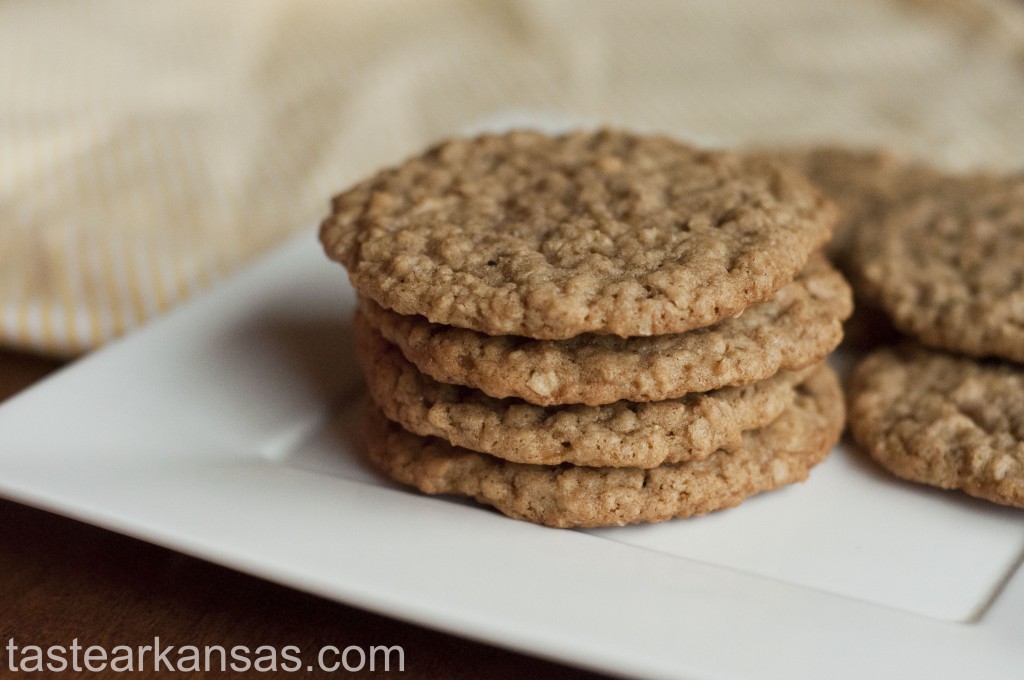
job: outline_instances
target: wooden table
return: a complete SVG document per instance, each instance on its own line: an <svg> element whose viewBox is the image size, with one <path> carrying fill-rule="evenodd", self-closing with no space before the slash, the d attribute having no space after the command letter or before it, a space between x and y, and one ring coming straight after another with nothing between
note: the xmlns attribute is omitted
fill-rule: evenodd
<svg viewBox="0 0 1024 680"><path fill-rule="evenodd" d="M111 649L115 646L152 644L153 637L172 645L271 646L297 645L313 657L322 645L346 646L401 645L405 653L406 673L365 673L372 677L433 678L593 678L597 676L372 614L264 581L105 530L0 499L0 646L12 638L20 645L69 645L76 637L83 646L94 644ZM28 355L0 351L0 400L5 399L60 367L58 362ZM0 677L7 668L7 652L0 648Z"/></svg>

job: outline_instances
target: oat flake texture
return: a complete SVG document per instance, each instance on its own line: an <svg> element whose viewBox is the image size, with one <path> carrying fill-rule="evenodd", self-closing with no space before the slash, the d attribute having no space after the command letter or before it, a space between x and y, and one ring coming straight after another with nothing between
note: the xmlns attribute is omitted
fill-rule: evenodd
<svg viewBox="0 0 1024 680"><path fill-rule="evenodd" d="M764 157L700 150L667 137L603 130L554 136L524 131L447 141L398 166L381 172L334 198L332 214L322 223L321 238L328 254L343 263L355 288L384 307L403 314L419 314L434 322L495 334L510 334L545 339L562 339L585 333L639 336L681 332L710 325L769 298L803 268L811 254L829 239L838 211L800 173Z"/></svg>
<svg viewBox="0 0 1024 680"><path fill-rule="evenodd" d="M515 462L552 465L570 463L575 465L653 468L665 462L698 461L720 449L734 450L741 444L743 432L767 426L795 401L796 389L817 367L781 372L764 381L742 387L730 387L668 400L641 403L622 401L600 406L573 405L542 407L516 399L495 399L469 387L440 383L420 372L357 314L355 349L373 399L389 419L417 434L442 438L462 447Z"/></svg>
<svg viewBox="0 0 1024 680"><path fill-rule="evenodd" d="M960 489L971 495L1002 504L1024 508L1024 368L1007 363L982 362L912 345L879 350L865 358L855 369L849 392L850 427L855 439L886 469L902 478L946 489Z"/></svg>
<svg viewBox="0 0 1024 680"><path fill-rule="evenodd" d="M796 400L770 426L744 433L740 447L732 452L718 451L702 461L681 464L667 463L652 469L532 465L511 462L451 445L445 440L411 434L387 419L374 404L369 404L366 423L369 459L392 479L432 494L467 495L512 517L555 527L586 527L622 525L698 515L737 505L750 496L805 480L813 467L824 459L839 437L844 421L842 396L835 373L823 366L798 388Z"/></svg>
<svg viewBox="0 0 1024 680"><path fill-rule="evenodd" d="M837 346L843 336L842 322L850 316L852 308L851 290L841 275L821 255L815 255L793 282L783 287L771 300L754 305L735 318L726 319L710 327L679 334L634 338L589 334L562 341L529 339L517 336L495 336L428 322L424 317L395 314L364 298L359 306L364 317L421 370L441 382L472 386L495 398L517 397L538 405L575 404L599 405L624 400L647 402L673 398L728 386L745 385L770 378L781 370L797 370L819 362Z"/></svg>
<svg viewBox="0 0 1024 680"><path fill-rule="evenodd" d="M934 182L926 193L889 212L876 225L866 225L855 235L852 262L853 277L868 299L885 311L898 329L927 345L981 357L999 357L1024 363L1024 174L1009 176L973 175L944 177Z"/></svg>

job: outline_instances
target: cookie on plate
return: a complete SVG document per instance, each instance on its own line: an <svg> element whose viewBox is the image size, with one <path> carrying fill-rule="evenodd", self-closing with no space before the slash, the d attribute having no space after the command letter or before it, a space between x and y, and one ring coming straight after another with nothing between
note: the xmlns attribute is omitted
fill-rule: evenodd
<svg viewBox="0 0 1024 680"><path fill-rule="evenodd" d="M411 432L446 439L452 444L520 463L552 465L571 463L575 465L653 468L665 462L701 460L720 449L733 450L741 444L743 432L768 425L794 402L797 387L815 368L780 373L764 381L743 387L732 387L663 401L639 403L623 401L601 406L574 405L541 407L515 399L495 399L469 387L440 383L417 370L402 354L357 314L355 347L372 397L387 417Z"/></svg>
<svg viewBox="0 0 1024 680"><path fill-rule="evenodd" d="M831 370L822 366L803 383L793 404L769 426L746 432L736 451L718 451L700 462L666 463L653 469L533 465L512 462L452 445L443 439L412 434L388 419L372 402L367 410L368 457L389 477L427 493L469 496L509 516L555 527L591 527L662 521L675 517L698 515L737 505L750 496L804 480L812 467L825 458L843 428L843 402L837 379Z"/></svg>
<svg viewBox="0 0 1024 680"><path fill-rule="evenodd" d="M1024 508L1024 368L1005 363L983 362L910 345L879 350L865 358L855 369L849 390L849 422L854 439L881 465L898 477L946 489L957 489L997 503Z"/></svg>
<svg viewBox="0 0 1024 680"><path fill-rule="evenodd" d="M328 255L345 265L354 288L386 309L488 334L564 339L586 333L640 336L682 332L711 325L770 298L801 271L810 256L830 238L837 210L802 174L786 165L761 156L695 149L667 137L606 130L553 136L523 131L447 141L393 169L386 170L334 198L332 214L322 222L321 239Z"/></svg>
<svg viewBox="0 0 1024 680"><path fill-rule="evenodd" d="M425 317L400 315L364 298L360 306L365 318L422 371L440 382L472 386L496 398L516 397L538 405L576 404L599 405L624 400L639 402L673 399L689 393L763 381L780 371L797 370L819 362L838 345L843 335L842 322L851 314L852 298L848 284L823 256L815 255L795 280L780 290L772 300L749 307L740 316L721 321L711 327L680 334L635 338L588 334L561 341L535 340L517 336L494 336L426 321Z"/></svg>
<svg viewBox="0 0 1024 680"><path fill-rule="evenodd" d="M884 309L898 329L927 345L981 357L999 357L1024 363L1024 174L1007 177L980 175L946 178L895 211L889 211L877 227L860 232L855 236L854 279L870 302Z"/></svg>

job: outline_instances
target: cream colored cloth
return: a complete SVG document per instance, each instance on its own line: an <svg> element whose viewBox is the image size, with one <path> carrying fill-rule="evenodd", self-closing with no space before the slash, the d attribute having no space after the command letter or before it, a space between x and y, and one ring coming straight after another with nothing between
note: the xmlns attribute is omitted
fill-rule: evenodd
<svg viewBox="0 0 1024 680"><path fill-rule="evenodd" d="M816 0L579 1L278 1L56 2L0 1L0 343L55 354L74 355L119 335L213 283L294 231L311 229L326 209L330 195L383 164L396 162L438 138L508 121L551 121L556 124L613 124L671 132L706 144L769 144L839 140L857 144L884 144L956 167L985 166L1004 169L1024 166L1024 7L1010 0L824 2Z"/></svg>

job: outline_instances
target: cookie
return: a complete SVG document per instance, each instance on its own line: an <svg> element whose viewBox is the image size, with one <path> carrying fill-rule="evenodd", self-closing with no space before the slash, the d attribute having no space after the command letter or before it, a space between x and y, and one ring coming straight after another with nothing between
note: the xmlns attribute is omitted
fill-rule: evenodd
<svg viewBox="0 0 1024 680"><path fill-rule="evenodd" d="M920 340L923 344L981 357L996 356L1024 363L1024 174L1008 177L978 175L945 178L916 199L889 213L877 228L866 230L855 238L854 274L868 300L884 310L899 330Z"/></svg>
<svg viewBox="0 0 1024 680"><path fill-rule="evenodd" d="M849 393L850 425L854 439L886 469L901 478L947 489L958 489L989 501L1024 508L1024 369L1005 363L976 361L914 346L880 350L863 359L853 373Z"/></svg>
<svg viewBox="0 0 1024 680"><path fill-rule="evenodd" d="M356 291L395 312L491 334L562 340L584 333L638 336L685 332L735 315L752 304L769 299L803 268L809 256L828 240L838 212L798 171L764 157L700 150L668 138L612 131L580 132L556 136L522 131L445 142L393 169L386 170L334 198L332 214L322 222L321 239L328 255L345 265Z"/></svg>
<svg viewBox="0 0 1024 680"><path fill-rule="evenodd" d="M663 463L702 459L719 449L733 450L740 444L742 432L770 424L795 399L795 388L814 368L782 373L750 386L726 388L664 401L640 403L622 401L602 406L577 405L541 407L518 400L494 399L473 388L440 383L418 371L399 351L357 315L355 348L372 396L387 417L413 433L443 438L456 445L524 464L653 467Z"/></svg>
<svg viewBox="0 0 1024 680"><path fill-rule="evenodd" d="M734 452L717 452L700 462L664 464L653 469L531 465L516 463L451 445L445 440L411 434L387 419L375 405L367 410L367 445L369 459L390 478L432 494L467 495L512 517L556 527L591 527L662 521L675 517L699 515L736 505L752 495L804 480L812 467L824 459L838 438L843 425L842 396L834 373L823 366L801 386L795 402L770 426L745 433L740 447Z"/></svg>
<svg viewBox="0 0 1024 680"><path fill-rule="evenodd" d="M360 305L368 320L422 371L440 382L472 386L495 398L517 397L538 405L576 404L597 405L624 400L643 402L676 398L692 392L705 392L722 387L748 384L769 378L780 370L795 370L820 362L842 339L842 321L850 315L852 305L850 288L822 255L815 255L795 281L781 289L772 300L750 307L738 317L722 321L712 327L681 334L626 339L604 335L585 335L562 341L544 341L512 336L493 336L428 322L424 317L398 315L364 299Z"/></svg>
<svg viewBox="0 0 1024 680"><path fill-rule="evenodd" d="M893 206L910 198L926 188L940 176L939 172L923 163L906 160L886 150L856 149L827 146L777 153L778 158L798 168L840 208L840 218L827 248L830 258L845 266L854 234L877 219Z"/></svg>

